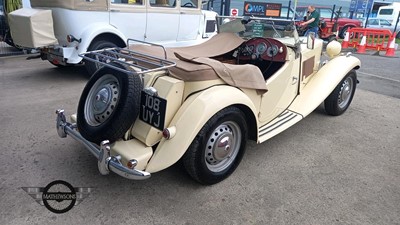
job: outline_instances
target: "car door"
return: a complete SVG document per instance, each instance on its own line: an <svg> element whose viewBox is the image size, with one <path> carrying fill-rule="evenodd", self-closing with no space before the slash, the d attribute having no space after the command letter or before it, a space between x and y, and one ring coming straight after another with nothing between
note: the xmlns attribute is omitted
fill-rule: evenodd
<svg viewBox="0 0 400 225"><path fill-rule="evenodd" d="M179 3L180 1L180 15L179 28L178 32L177 41L195 40L198 37L199 33L199 28L202 17L201 8L200 10L201 4L201 2L197 0L178 0Z"/></svg>
<svg viewBox="0 0 400 225"><path fill-rule="evenodd" d="M299 89L300 75L300 66L302 61L301 57L296 57L293 49L288 48L288 58L278 71L277 71L270 77L266 81L268 92L264 93L262 97L259 116L259 120L262 125L269 122L275 118L288 108L298 94Z"/></svg>
<svg viewBox="0 0 400 225"><path fill-rule="evenodd" d="M177 38L179 26L179 21L180 13L175 0L149 0L147 7L147 20L145 38L146 41L155 42L175 42Z"/></svg>
<svg viewBox="0 0 400 225"><path fill-rule="evenodd" d="M116 28L124 34L126 38L131 38L139 40L144 40L146 27L146 7L143 0L111 0L110 5L110 24Z"/></svg>
<svg viewBox="0 0 400 225"><path fill-rule="evenodd" d="M391 30L392 33L394 30L394 26L392 26L390 22L388 20L384 19L380 19L379 21L380 25L380 27L384 29L388 29Z"/></svg>

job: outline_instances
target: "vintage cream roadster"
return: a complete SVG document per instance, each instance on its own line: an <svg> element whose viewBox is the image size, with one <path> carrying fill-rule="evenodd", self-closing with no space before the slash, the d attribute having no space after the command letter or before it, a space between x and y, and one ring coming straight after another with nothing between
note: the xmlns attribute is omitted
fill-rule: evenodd
<svg viewBox="0 0 400 225"><path fill-rule="evenodd" d="M195 46L180 48L165 48L161 46L128 39L128 48L114 48L89 52L82 54L85 59L104 65L90 79L83 90L79 103L77 113L71 116L71 121L67 122L64 110L57 110L57 133L62 137L70 136L83 144L98 160L98 167L101 174L107 174L111 171L130 179L148 179L151 174L167 168L181 160L187 172L197 181L204 184L214 184L228 177L238 166L245 152L247 139L261 143L290 127L308 115L323 102L327 113L336 116L346 111L350 104L355 92L357 82L356 71L360 66L360 61L349 54L342 54L340 44L335 41L331 42L323 53L323 41L310 36L299 38L291 21L254 18L224 19L224 23L218 27L219 33L207 42ZM321 54L327 54L328 60L321 62Z"/></svg>

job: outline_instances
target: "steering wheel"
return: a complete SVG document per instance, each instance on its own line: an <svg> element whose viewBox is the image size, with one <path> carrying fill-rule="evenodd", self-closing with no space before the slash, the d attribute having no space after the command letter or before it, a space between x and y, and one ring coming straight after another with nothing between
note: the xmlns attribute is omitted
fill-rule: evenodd
<svg viewBox="0 0 400 225"><path fill-rule="evenodd" d="M272 44L267 40L263 38L253 38L246 42L241 49L240 54L239 52L240 58L240 59L245 60L252 60L270 58L269 55L270 55L269 50L270 52L272 48Z"/></svg>
<svg viewBox="0 0 400 225"><path fill-rule="evenodd" d="M186 7L195 8L196 7L192 2L188 2L183 5L182 6L182 7Z"/></svg>

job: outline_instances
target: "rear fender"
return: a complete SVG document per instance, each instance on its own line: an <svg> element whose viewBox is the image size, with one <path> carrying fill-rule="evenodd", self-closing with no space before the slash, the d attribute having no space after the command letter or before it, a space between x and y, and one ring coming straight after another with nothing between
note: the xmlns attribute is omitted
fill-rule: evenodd
<svg viewBox="0 0 400 225"><path fill-rule="evenodd" d="M251 110L253 115L245 115L248 117L257 115L255 106L248 96L239 89L231 86L215 86L190 97L190 98L186 100L172 120L169 127L176 126L176 133L174 137L169 140L162 138L147 166L145 171L152 173L162 170L176 163L183 155L204 124L215 114L222 109L232 105L239 105L244 106Z"/></svg>
<svg viewBox="0 0 400 225"><path fill-rule="evenodd" d="M305 87L301 90L300 95L299 94L288 109L303 115L304 117L309 114L323 102L330 94L344 77L352 70L359 69L361 64L360 60L358 58L351 56L338 56L327 63L315 74Z"/></svg>
<svg viewBox="0 0 400 225"><path fill-rule="evenodd" d="M117 38L125 42L126 38L121 32L114 27L112 26L108 23L94 23L96 24L91 24L91 26L82 33L80 37L75 37L82 40L77 49L75 53L69 58L68 59L68 63L72 63L73 64L78 63L83 59L78 55L80 54L88 51L88 49L93 40L100 35L105 34L107 34L115 36L116 40L118 40Z"/></svg>

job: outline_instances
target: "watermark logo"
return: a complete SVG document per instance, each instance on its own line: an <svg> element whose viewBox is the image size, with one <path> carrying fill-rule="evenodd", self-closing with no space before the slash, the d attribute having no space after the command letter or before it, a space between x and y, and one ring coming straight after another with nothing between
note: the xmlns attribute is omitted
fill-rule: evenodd
<svg viewBox="0 0 400 225"><path fill-rule="evenodd" d="M37 202L41 205L45 207L52 212L57 214L66 213L81 202L83 201L83 199L89 196L93 189L93 188L78 187L74 187L66 181L61 180L57 180L50 183L45 187L21 187L26 192Z"/></svg>

